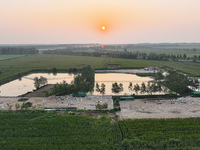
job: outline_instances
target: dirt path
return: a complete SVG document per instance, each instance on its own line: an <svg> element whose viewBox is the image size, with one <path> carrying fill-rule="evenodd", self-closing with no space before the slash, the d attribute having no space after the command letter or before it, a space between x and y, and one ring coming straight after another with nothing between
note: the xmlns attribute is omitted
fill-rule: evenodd
<svg viewBox="0 0 200 150"><path fill-rule="evenodd" d="M109 73L128 73L132 74L141 73L154 73L158 71L151 71L147 70L147 71L143 69L120 69L118 70L95 70L96 73L106 73L104 72Z"/></svg>

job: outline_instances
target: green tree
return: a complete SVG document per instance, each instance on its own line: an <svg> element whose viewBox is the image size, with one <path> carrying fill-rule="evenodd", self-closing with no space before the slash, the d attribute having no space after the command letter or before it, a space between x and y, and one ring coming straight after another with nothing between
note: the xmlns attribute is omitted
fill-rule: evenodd
<svg viewBox="0 0 200 150"><path fill-rule="evenodd" d="M34 80L34 85L36 89L39 89L40 85L40 82L38 77L35 77Z"/></svg>
<svg viewBox="0 0 200 150"><path fill-rule="evenodd" d="M121 82L118 86L118 83L116 82L112 84L112 92L117 94L118 93L122 92L123 90L123 84Z"/></svg>
<svg viewBox="0 0 200 150"><path fill-rule="evenodd" d="M128 88L130 92L131 90L131 95L134 90L134 88L132 82L130 82Z"/></svg>
<svg viewBox="0 0 200 150"><path fill-rule="evenodd" d="M152 92L153 90L150 82L148 82L146 90L146 92L151 94L152 96Z"/></svg>
<svg viewBox="0 0 200 150"><path fill-rule="evenodd" d="M146 86L144 82L143 81L141 85L140 92L141 94L146 93Z"/></svg>
<svg viewBox="0 0 200 150"><path fill-rule="evenodd" d="M195 83L191 80L189 79L185 76L176 72L177 71L169 71L169 75L166 77L166 81L164 82L164 86L165 86L170 90L176 93L177 94L182 95L186 95L191 92L191 88L190 90L189 86L193 88L197 88L196 87Z"/></svg>
<svg viewBox="0 0 200 150"><path fill-rule="evenodd" d="M106 86L103 82L101 85L100 94L104 95L105 93L105 88Z"/></svg>
<svg viewBox="0 0 200 150"><path fill-rule="evenodd" d="M135 86L134 84L134 90L136 93L137 95L139 90L140 90L140 85L139 87L138 82Z"/></svg>
<svg viewBox="0 0 200 150"><path fill-rule="evenodd" d="M157 90L159 93L163 91L162 87L162 83L160 82L158 82L157 85Z"/></svg>
<svg viewBox="0 0 200 150"><path fill-rule="evenodd" d="M34 79L34 85L36 88L37 89L38 89L42 86L48 83L47 79L44 77L40 76L40 78L36 77Z"/></svg>
<svg viewBox="0 0 200 150"><path fill-rule="evenodd" d="M157 80L164 79L164 76L163 76L161 71L159 71L156 75L155 79Z"/></svg>
<svg viewBox="0 0 200 150"><path fill-rule="evenodd" d="M93 91L94 87L94 71L90 66L86 66L88 67L83 68L81 73L77 74L74 78L74 80L71 84L67 84L64 80L63 83L58 84L54 85L53 89L51 90L53 91L52 94L57 95L68 95L73 93L84 92L89 92ZM99 86L98 84L97 86Z"/></svg>
<svg viewBox="0 0 200 150"><path fill-rule="evenodd" d="M100 92L100 87L98 83L96 83L96 92Z"/></svg>
<svg viewBox="0 0 200 150"><path fill-rule="evenodd" d="M183 58L186 59L187 57L186 53L185 55L184 53Z"/></svg>
<svg viewBox="0 0 200 150"><path fill-rule="evenodd" d="M158 90L158 86L154 81L151 85L152 91L152 93L156 93Z"/></svg>

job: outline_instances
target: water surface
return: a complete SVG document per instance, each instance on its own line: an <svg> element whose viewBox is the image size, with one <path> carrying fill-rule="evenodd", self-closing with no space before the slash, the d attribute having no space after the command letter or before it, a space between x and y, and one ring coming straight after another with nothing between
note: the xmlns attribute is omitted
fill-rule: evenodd
<svg viewBox="0 0 200 150"><path fill-rule="evenodd" d="M33 78L42 76L48 79L48 84L54 84L58 83L63 82L63 80L67 82L67 83L71 83L73 81L74 77L74 75L73 74L63 73L57 73L56 75L52 74L44 73L35 73L33 74L32 74L22 77L21 80L18 79L10 82L1 86L0 87L0 92L1 90L0 96L16 96L21 95L28 92L29 91L35 90ZM111 90L112 86L112 83L117 82L118 84L121 83L123 84L124 91L118 94L131 94L134 92L129 91L128 88L130 82L134 83L133 84L133 86L138 83L140 86L142 82L148 83L147 82L153 79L149 78L150 77L140 77L136 75L132 74L114 73L96 73L95 76L95 82L98 82L100 86L103 82L106 86L106 91L105 95L114 95ZM90 94L99 95L101 95L99 93L95 91L95 87L94 90L94 92Z"/></svg>

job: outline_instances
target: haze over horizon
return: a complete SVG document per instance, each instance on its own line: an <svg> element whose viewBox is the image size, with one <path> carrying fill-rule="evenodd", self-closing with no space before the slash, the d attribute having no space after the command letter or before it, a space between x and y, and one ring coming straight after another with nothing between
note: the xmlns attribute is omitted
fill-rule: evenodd
<svg viewBox="0 0 200 150"><path fill-rule="evenodd" d="M200 35L200 8L199 10L200 0L175 0L153 0L149 1L145 0L141 1L137 0L127 0L121 1L107 0L76 0L72 1L58 0L28 0L19 0L15 1L11 0L2 1L0 3L0 44L73 44L78 43L82 44L89 43L114 44L147 43L177 43L186 42L191 43L195 42L199 43ZM101 30L102 26L106 26L105 30Z"/></svg>

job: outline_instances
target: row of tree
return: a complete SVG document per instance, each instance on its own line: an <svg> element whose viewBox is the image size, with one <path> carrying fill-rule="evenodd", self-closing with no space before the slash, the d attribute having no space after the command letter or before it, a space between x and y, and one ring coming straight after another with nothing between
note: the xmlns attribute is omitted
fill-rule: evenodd
<svg viewBox="0 0 200 150"><path fill-rule="evenodd" d="M132 59L140 59L157 60L172 60L176 61L180 59L189 60L187 59L200 60L200 55L195 55L192 57L191 58L189 57L185 54L181 55L165 54L160 54L154 53L152 52L148 54L144 52L138 52L140 51L134 52L109 52L105 51L89 52L85 52L63 51L57 50L56 52L54 51L45 51L46 54L62 54L69 55L86 56L101 57L103 55L107 57L117 58Z"/></svg>
<svg viewBox="0 0 200 150"><path fill-rule="evenodd" d="M133 93L134 91L137 95L140 91L141 94L148 93L146 94L151 94L153 93L165 91L166 93L167 89L159 82L159 83L152 82L148 82L147 86L144 82L140 85L138 84L133 85L132 82L130 82L128 87L129 91ZM116 82L112 84L112 93L113 93L117 94L122 92L124 90L123 85L124 84L120 83L119 84ZM101 87L97 82L96 85L96 92L98 92L103 95L105 94L105 86L107 86L103 83L102 82Z"/></svg>
<svg viewBox="0 0 200 150"><path fill-rule="evenodd" d="M38 54L39 52L39 50L35 49L37 48L31 47L0 47L0 54Z"/></svg>
<svg viewBox="0 0 200 150"><path fill-rule="evenodd" d="M148 84L142 83L141 85L137 84L133 85L130 81L128 88L132 93L151 94L159 92L168 92L166 91L174 92L177 94L182 95L186 95L191 92L195 89L197 88L197 86L193 80L191 80L185 76L176 72L177 71L169 71L169 75L165 78L164 82L159 81L157 82L148 82ZM73 93L84 92L92 92L94 89L94 71L90 66L86 66L88 67L83 68L82 72L78 74L74 77L74 81L70 84L66 83L66 81L61 82L63 83L58 84L58 83L54 85L52 94L57 95L68 95ZM41 76L40 78L36 77L34 79L34 84L36 88L37 89L46 84L47 84L47 79ZM112 93L118 94L124 90L123 85L124 84L120 83L119 84L116 82L112 84ZM106 86L103 82L100 86L97 82L95 86L95 91L98 92L103 95L105 94L105 88ZM159 76L163 77L160 72L159 72L157 76Z"/></svg>
<svg viewBox="0 0 200 150"><path fill-rule="evenodd" d="M128 88L132 93L134 93L139 94L137 93L143 94L147 93L152 95L153 93L162 92L175 92L176 94L183 95L183 96L189 94L194 90L197 88L196 82L179 73L175 71L169 71L169 75L165 78L163 82L160 81L156 82L149 82L146 84L143 82L141 85L137 84L133 85L130 81ZM112 84L112 89L111 89L113 93L117 94L123 91L123 85L124 84L115 82L115 83ZM99 84L97 82L96 85L96 91L101 93L103 96L105 93L105 86L102 82L101 88L99 88ZM158 75L161 74L159 71Z"/></svg>

